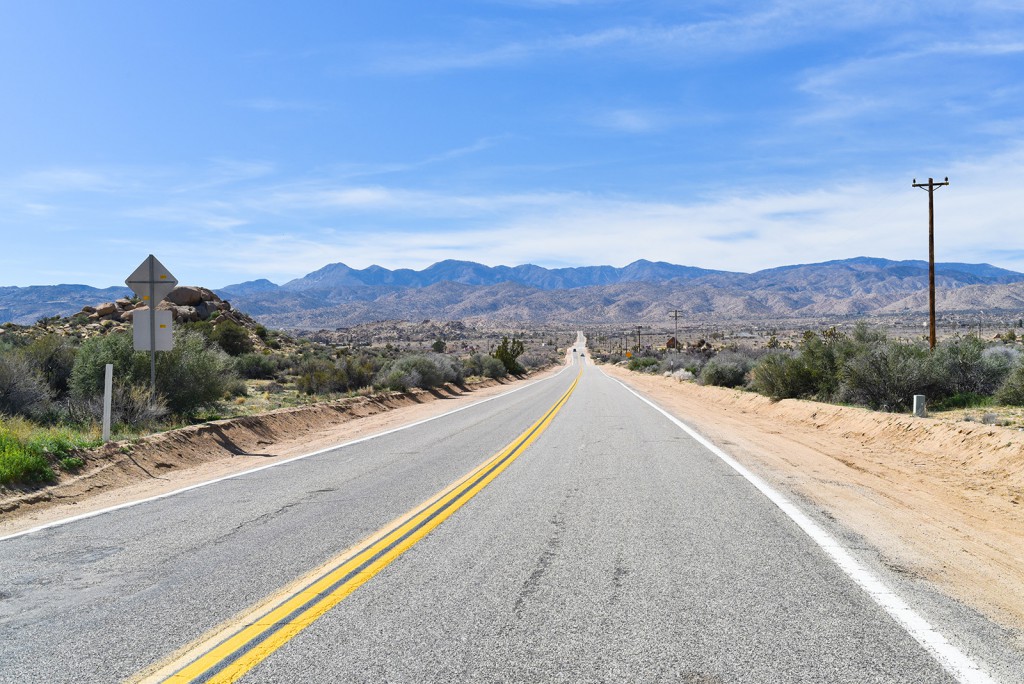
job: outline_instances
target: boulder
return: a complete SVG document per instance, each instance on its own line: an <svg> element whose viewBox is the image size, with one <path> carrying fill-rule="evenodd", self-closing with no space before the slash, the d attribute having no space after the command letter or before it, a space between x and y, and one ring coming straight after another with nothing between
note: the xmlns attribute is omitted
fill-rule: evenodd
<svg viewBox="0 0 1024 684"><path fill-rule="evenodd" d="M128 310L134 308L134 303L130 299L126 298L119 298L114 303L117 309L124 310Z"/></svg>
<svg viewBox="0 0 1024 684"><path fill-rule="evenodd" d="M205 289L191 286L180 286L175 288L169 293L165 299L170 303L181 306L194 306L199 304L204 299L202 290Z"/></svg>
<svg viewBox="0 0 1024 684"><path fill-rule="evenodd" d="M126 322L131 323L135 314L135 310L130 310L123 313L121 317L122 321Z"/></svg>
<svg viewBox="0 0 1024 684"><path fill-rule="evenodd" d="M87 314L91 314L96 312L96 308L91 306L86 305L88 306L83 306L82 311L82 312Z"/></svg>
<svg viewBox="0 0 1024 684"><path fill-rule="evenodd" d="M201 301L195 308L196 314L200 320L205 320L210 317L211 311L210 303L206 301Z"/></svg>
<svg viewBox="0 0 1024 684"><path fill-rule="evenodd" d="M95 314L98 314L99 317L106 316L113 313L116 309L116 305L112 302L109 302L98 305L95 309Z"/></svg>

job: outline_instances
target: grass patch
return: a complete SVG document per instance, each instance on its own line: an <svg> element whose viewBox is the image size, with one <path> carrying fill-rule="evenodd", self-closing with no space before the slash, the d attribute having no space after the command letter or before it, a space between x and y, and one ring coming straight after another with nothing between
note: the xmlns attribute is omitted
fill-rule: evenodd
<svg viewBox="0 0 1024 684"><path fill-rule="evenodd" d="M74 454L79 450L98 446L103 440L93 431L81 431L67 426L39 427L26 420L15 418L5 418L0 421L0 485L39 485L51 483L57 478L52 464L57 463L65 470L74 470L84 465L84 460Z"/></svg>

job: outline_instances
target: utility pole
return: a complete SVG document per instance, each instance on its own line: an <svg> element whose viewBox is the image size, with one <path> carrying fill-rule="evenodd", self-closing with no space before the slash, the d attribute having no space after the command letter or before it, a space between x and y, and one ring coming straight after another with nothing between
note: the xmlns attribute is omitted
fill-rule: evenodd
<svg viewBox="0 0 1024 684"><path fill-rule="evenodd" d="M637 353L639 354L641 350L641 331L644 326L638 325L635 326L637 335Z"/></svg>
<svg viewBox="0 0 1024 684"><path fill-rule="evenodd" d="M936 182L930 177L927 183L918 184L915 177L912 182L912 186L927 190L929 197L929 340L930 350L934 350L936 343L936 324L935 291L934 222L934 192L938 187L950 185L947 176L943 182Z"/></svg>
<svg viewBox="0 0 1024 684"><path fill-rule="evenodd" d="M678 320L681 316L682 312L678 310L674 310L668 313L674 320L674 339L673 337L675 343L674 348L677 353L679 352L678 345L679 347L678 332Z"/></svg>

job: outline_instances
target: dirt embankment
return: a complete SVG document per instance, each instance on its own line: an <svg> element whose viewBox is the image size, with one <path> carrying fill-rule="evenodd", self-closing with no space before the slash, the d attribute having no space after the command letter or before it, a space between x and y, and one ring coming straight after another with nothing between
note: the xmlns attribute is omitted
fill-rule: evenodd
<svg viewBox="0 0 1024 684"><path fill-rule="evenodd" d="M209 422L124 442L113 442L84 454L85 465L76 476L63 475L55 485L25 492L0 488L0 537L45 523L168 492L219 477L255 468L437 415L458 407L505 391L518 380L487 380L464 387L448 386L431 390L415 390L405 393L392 392L272 411L265 414ZM557 372L557 368L531 375L527 382Z"/></svg>
<svg viewBox="0 0 1024 684"><path fill-rule="evenodd" d="M878 548L889 565L898 571L915 573L938 585L942 590L1017 632L1019 641L1024 642L1024 432L1014 429L961 421L920 418L798 400L773 401L756 394L677 381L670 378L633 373L621 368L602 366L604 371L641 391L763 476L809 499Z"/></svg>

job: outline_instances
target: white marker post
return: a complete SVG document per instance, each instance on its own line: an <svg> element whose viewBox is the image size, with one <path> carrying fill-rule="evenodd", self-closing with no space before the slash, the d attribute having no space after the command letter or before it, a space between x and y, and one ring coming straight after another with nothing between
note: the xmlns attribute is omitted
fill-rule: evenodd
<svg viewBox="0 0 1024 684"><path fill-rule="evenodd" d="M110 431L112 404L112 386L113 364L105 364L104 395L102 433L102 440L105 444L110 438Z"/></svg>

